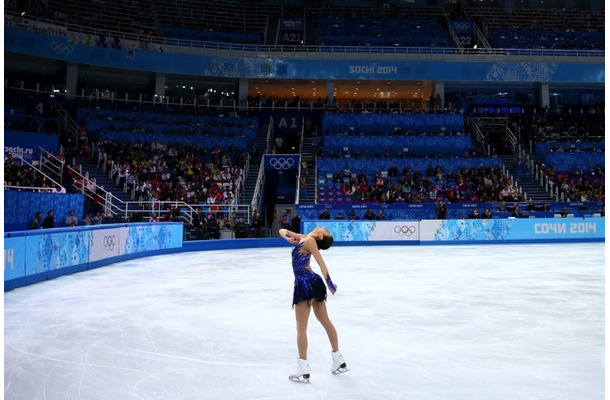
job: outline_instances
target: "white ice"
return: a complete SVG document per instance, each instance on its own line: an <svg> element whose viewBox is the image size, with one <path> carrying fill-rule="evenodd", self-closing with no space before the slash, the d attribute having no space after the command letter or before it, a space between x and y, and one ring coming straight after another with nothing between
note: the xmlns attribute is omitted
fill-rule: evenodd
<svg viewBox="0 0 610 400"><path fill-rule="evenodd" d="M290 247L185 253L129 261L5 292L4 371L5 399L167 400L194 399L485 399L604 399L604 243L572 244L516 245L335 247L323 253L339 291L328 299L328 311L339 333L340 346L350 371L337 377L330 373L330 347L324 332L312 313L309 325L310 385L291 382L287 376L296 369L295 320L291 306L293 277L290 262Z"/></svg>

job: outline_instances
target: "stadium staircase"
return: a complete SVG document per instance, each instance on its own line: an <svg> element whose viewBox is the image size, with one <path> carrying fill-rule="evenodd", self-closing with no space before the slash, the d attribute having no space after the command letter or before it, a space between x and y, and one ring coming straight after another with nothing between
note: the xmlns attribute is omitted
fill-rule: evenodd
<svg viewBox="0 0 610 400"><path fill-rule="evenodd" d="M516 168L515 157L512 155L503 155L499 157L510 174L510 175L515 177L515 181L525 194L528 201L531 199L535 202L540 202L553 201L552 197L546 192L540 184L531 174L531 173L517 177L516 172Z"/></svg>
<svg viewBox="0 0 610 400"><path fill-rule="evenodd" d="M241 192L238 201L241 204L251 204L257 183L260 166L260 161L262 161L262 157L265 153L267 144L266 139L267 125L264 125L261 130L257 135L255 141L255 146L259 156L257 160L250 160L249 169L244 184L244 188Z"/></svg>
<svg viewBox="0 0 610 400"><path fill-rule="evenodd" d="M129 194L123 191L108 175L108 174L94 164L91 158L85 157L74 157L75 164L81 166L81 174L86 176L88 175L90 179L95 179L96 184L104 189L123 202L128 202L132 201Z"/></svg>
<svg viewBox="0 0 610 400"><path fill-rule="evenodd" d="M303 140L303 144L301 152L301 159L306 161L308 166L307 171L301 171L302 174L306 174L307 180L307 198L301 198L299 195L299 204L315 204L316 186L317 179L315 175L315 168L314 147L313 143L316 138L309 136L304 136Z"/></svg>

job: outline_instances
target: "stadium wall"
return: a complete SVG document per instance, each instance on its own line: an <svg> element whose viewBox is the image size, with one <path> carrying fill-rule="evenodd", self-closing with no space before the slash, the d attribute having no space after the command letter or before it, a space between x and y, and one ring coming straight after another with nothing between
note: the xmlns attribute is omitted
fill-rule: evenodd
<svg viewBox="0 0 610 400"><path fill-rule="evenodd" d="M332 53L307 54L307 58L293 58L280 52L269 54L265 57L256 57L257 52L253 51L251 56L244 56L242 52L234 52L241 55L225 57L141 50L127 45L120 49L100 48L86 45L79 39L68 32L66 37L53 36L5 26L5 51L81 64L160 73L232 78L299 79L335 79L356 80L360 79L433 80L461 82L483 81L510 82L589 83L605 83L605 66L603 62L603 51L598 54L599 62L589 59L585 51L581 57L558 57L552 52L548 53L547 61L524 61L522 56L512 57L507 55L486 58L484 54L465 55L458 60L446 60L445 49L439 49L437 54L424 55L420 54L403 54L402 60L354 59L358 54L340 53L341 59L322 57ZM541 51L536 57L544 59L545 53ZM446 67L450 61L452 68Z"/></svg>
<svg viewBox="0 0 610 400"><path fill-rule="evenodd" d="M182 243L182 223L114 224L92 227L54 229L4 233L4 291L69 274L83 271L135 258L182 252L288 246L282 238L218 240L199 241ZM536 243L550 242L605 241L605 218L578 218L550 219L532 219L446 220L406 221L332 221L308 220L302 222L302 231L310 231L315 226L325 226L332 232L336 245L394 245Z"/></svg>

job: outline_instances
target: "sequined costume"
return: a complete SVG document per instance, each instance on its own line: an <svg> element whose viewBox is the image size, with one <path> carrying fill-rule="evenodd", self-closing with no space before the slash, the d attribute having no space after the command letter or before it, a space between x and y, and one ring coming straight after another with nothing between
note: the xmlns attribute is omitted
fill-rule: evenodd
<svg viewBox="0 0 610 400"><path fill-rule="evenodd" d="M304 242L301 242L292 249L292 259L293 271L295 276L293 298L293 306L301 301L314 299L319 302L322 302L326 300L326 287L322 278L322 277L312 271L311 269L307 268L310 262L311 254L309 253L304 254L300 252Z"/></svg>

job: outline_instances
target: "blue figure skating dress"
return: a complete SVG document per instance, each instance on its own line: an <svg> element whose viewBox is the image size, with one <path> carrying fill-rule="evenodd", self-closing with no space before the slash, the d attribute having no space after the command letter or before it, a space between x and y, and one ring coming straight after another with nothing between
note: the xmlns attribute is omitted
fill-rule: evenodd
<svg viewBox="0 0 610 400"><path fill-rule="evenodd" d="M308 267L310 261L311 253L303 254L299 252L302 247L304 242L301 242L292 249L292 259L293 271L295 276L293 298L293 306L302 301L307 301L314 299L319 302L322 302L326 300L326 287L322 278L322 277L312 271Z"/></svg>

